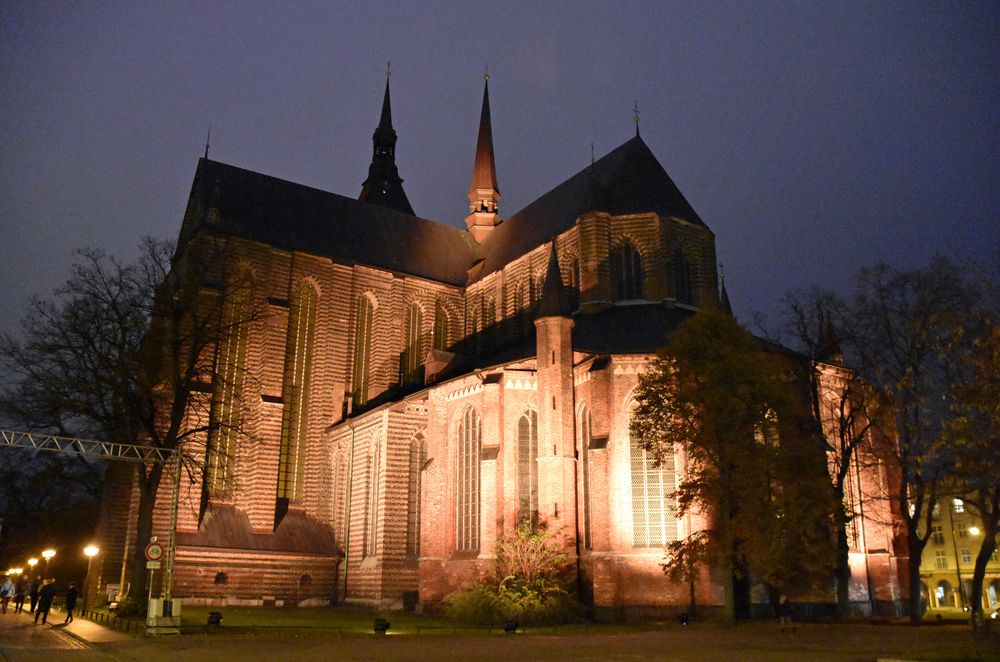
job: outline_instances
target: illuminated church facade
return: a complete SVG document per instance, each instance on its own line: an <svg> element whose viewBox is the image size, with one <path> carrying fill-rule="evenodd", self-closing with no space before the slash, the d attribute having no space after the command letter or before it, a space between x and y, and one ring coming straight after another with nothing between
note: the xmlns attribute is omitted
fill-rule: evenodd
<svg viewBox="0 0 1000 662"><path fill-rule="evenodd" d="M660 568L666 544L699 529L705 522L674 515L671 493L683 469L683 457L657 466L627 430L638 374L672 331L702 307L729 307L717 280L714 235L683 196L638 134L508 218L502 215L486 83L464 230L414 215L397 173L388 81L368 175L358 199L329 193L209 160L199 161L179 242L218 241L254 284L247 296L267 312L220 343L218 352L239 368L227 394L251 405L244 441L208 439L208 452L225 445L239 451L209 459L206 474L181 488L174 595L183 599L255 604L315 604L331 600L390 606L432 605L487 569L497 541L523 523L544 527L576 567L582 596L599 614L686 607L689 587L669 582ZM896 601L904 558L897 555L887 500L867 505L852 550L856 600L871 587L879 601ZM170 481L164 480L153 528L166 539ZM721 588L705 573L697 589L702 604L720 604ZM105 561L105 576L116 561L112 552ZM873 484L885 476L864 475Z"/></svg>

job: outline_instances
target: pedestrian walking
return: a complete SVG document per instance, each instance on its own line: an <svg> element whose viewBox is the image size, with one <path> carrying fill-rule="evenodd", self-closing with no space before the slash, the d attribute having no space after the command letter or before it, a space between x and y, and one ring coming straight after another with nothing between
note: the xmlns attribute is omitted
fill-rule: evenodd
<svg viewBox="0 0 1000 662"><path fill-rule="evenodd" d="M47 617L56 593L55 586L55 580L51 578L45 578L39 591L37 608L35 612L34 623L37 624L40 615L42 618L42 624L47 623Z"/></svg>
<svg viewBox="0 0 1000 662"><path fill-rule="evenodd" d="M15 614L23 612L23 608L28 588L28 580L23 575L19 577L15 587L14 601L15 609Z"/></svg>
<svg viewBox="0 0 1000 662"><path fill-rule="evenodd" d="M14 595L14 585L9 576L5 575L2 583L0 583L0 609L4 615L7 613L8 605L12 596Z"/></svg>
<svg viewBox="0 0 1000 662"><path fill-rule="evenodd" d="M779 618L780 627L781 631L784 631L785 627L791 624L792 605L788 598L785 594L781 594L778 602L777 611ZM792 630L794 631L794 626L792 626Z"/></svg>
<svg viewBox="0 0 1000 662"><path fill-rule="evenodd" d="M38 602L39 592L43 582L42 578L39 574L29 585L30 611L29 613L34 614Z"/></svg>
<svg viewBox="0 0 1000 662"><path fill-rule="evenodd" d="M67 615L63 623L70 623L74 620L73 615L73 611L76 605L79 592L75 584L71 582L66 594L65 607Z"/></svg>

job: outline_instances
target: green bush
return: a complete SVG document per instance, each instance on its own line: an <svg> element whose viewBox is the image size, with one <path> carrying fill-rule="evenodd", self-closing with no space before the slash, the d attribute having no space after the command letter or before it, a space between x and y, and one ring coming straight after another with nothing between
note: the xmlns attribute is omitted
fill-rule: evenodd
<svg viewBox="0 0 1000 662"><path fill-rule="evenodd" d="M577 619L584 613L582 607L569 590L567 557L550 542L546 533L532 530L523 524L509 539L498 541L492 571L488 577L466 589L454 592L445 598L445 612L448 618L462 623L487 627L497 627L512 619L522 625L566 623Z"/></svg>

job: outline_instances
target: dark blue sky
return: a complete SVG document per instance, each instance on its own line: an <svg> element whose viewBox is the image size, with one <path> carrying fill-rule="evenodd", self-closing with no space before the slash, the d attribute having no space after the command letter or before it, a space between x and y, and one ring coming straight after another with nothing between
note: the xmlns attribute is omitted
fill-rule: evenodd
<svg viewBox="0 0 1000 662"><path fill-rule="evenodd" d="M175 238L208 124L212 123L212 159L354 197L367 173L373 130L378 120L386 59L392 59L393 121L399 136L397 159L410 201L419 215L461 226L475 145L484 63L489 63L494 138L503 216L514 212L589 163L592 142L599 157L633 135L632 102L638 98L643 138L715 234L736 313L746 322L754 309L774 315L781 295L788 289L816 285L845 288L858 268L881 258L901 266L917 266L938 251L963 259L993 260L1000 245L1000 6L991 2L805 2L343 3L203 2L7 2L0 5L0 298L0 330L12 330L31 293L47 293L66 278L74 248L95 245L130 260L142 235Z"/></svg>

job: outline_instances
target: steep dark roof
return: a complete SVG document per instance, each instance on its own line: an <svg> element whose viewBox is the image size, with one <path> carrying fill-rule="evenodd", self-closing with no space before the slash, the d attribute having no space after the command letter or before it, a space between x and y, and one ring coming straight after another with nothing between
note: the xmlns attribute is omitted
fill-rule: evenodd
<svg viewBox="0 0 1000 662"><path fill-rule="evenodd" d="M547 317L570 317L572 310L569 294L563 284L559 268L555 240L552 240L547 270L535 317L537 319Z"/></svg>
<svg viewBox="0 0 1000 662"><path fill-rule="evenodd" d="M635 305L620 305L592 315L580 315L574 318L576 323L573 332L573 346L575 350L603 354L652 353L666 345L669 336L695 313L689 310L657 303Z"/></svg>
<svg viewBox="0 0 1000 662"><path fill-rule="evenodd" d="M195 532L177 532L177 544L185 546L218 547L270 551L333 555L337 552L333 531L328 525L297 511L289 511L273 534L255 533L245 512L229 505L213 505L208 511L200 528Z"/></svg>
<svg viewBox="0 0 1000 662"><path fill-rule="evenodd" d="M218 210L217 229L286 249L297 250L328 257L338 262L366 264L456 285L465 285L467 278L467 270L473 259L474 243L465 231L387 208L205 159L200 159L193 192L206 191L211 206Z"/></svg>
<svg viewBox="0 0 1000 662"><path fill-rule="evenodd" d="M602 211L616 215L632 213L656 212L665 217L675 216L699 225L705 225L641 138L636 136L528 205L495 228L479 248L479 255L485 259L479 278L500 269L509 262L571 227L579 216L590 211Z"/></svg>

